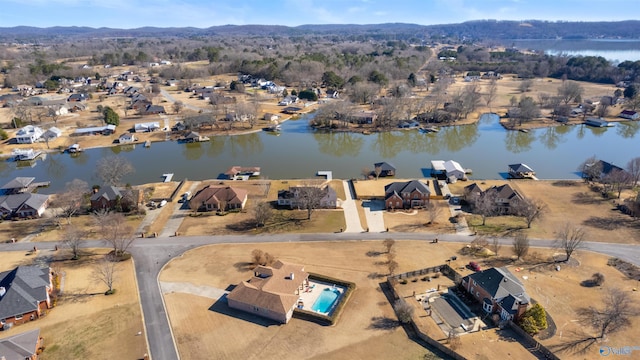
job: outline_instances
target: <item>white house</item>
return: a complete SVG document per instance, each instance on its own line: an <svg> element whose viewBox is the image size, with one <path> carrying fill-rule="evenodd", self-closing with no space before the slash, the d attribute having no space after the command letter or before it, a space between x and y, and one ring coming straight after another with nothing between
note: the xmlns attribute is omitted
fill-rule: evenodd
<svg viewBox="0 0 640 360"><path fill-rule="evenodd" d="M37 141L41 138L44 132L42 128L31 125L27 125L16 132L16 139L17 143L22 144L28 144L33 143Z"/></svg>
<svg viewBox="0 0 640 360"><path fill-rule="evenodd" d="M454 178L458 180L461 180L465 178L465 171L462 167L458 162L451 160L449 160L444 162L444 166L446 173L447 178L450 179Z"/></svg>
<svg viewBox="0 0 640 360"><path fill-rule="evenodd" d="M42 138L50 140L60 137L62 135L62 131L56 127L52 127L48 129L43 133Z"/></svg>
<svg viewBox="0 0 640 360"><path fill-rule="evenodd" d="M135 132L152 132L157 130L161 128L160 127L159 122L151 122L147 123L141 123L135 124L134 129Z"/></svg>

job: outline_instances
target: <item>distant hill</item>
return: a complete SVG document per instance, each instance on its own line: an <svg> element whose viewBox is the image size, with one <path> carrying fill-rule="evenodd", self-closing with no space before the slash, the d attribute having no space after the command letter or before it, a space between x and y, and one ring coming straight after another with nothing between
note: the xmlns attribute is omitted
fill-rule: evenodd
<svg viewBox="0 0 640 360"><path fill-rule="evenodd" d="M61 38L120 37L182 37L205 36L292 36L313 35L368 36L374 37L391 35L398 39L430 39L444 36L480 40L529 39L571 39L612 38L631 39L640 37L640 21L635 20L612 22L557 22L533 20L529 21L512 21L480 20L455 24L433 25L428 26L402 23L394 23L363 25L347 24L317 25L304 25L293 27L274 25L231 25L215 26L207 28L177 27L162 28L158 27L144 27L133 29L77 27L57 27L43 28L23 26L13 27L0 27L0 37L5 41L25 41Z"/></svg>

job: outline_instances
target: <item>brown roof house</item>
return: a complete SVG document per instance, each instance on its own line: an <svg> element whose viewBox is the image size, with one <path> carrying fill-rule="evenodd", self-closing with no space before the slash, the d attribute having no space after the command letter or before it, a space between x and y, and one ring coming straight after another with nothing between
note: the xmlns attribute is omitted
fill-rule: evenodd
<svg viewBox="0 0 640 360"><path fill-rule="evenodd" d="M300 292L308 278L308 273L304 271L304 266L295 264L285 263L279 260L271 266L259 266L254 269L254 275L250 280L241 282L227 295L227 299L229 307L247 312L283 323L287 323L291 318L298 301Z"/></svg>
<svg viewBox="0 0 640 360"><path fill-rule="evenodd" d="M0 325L4 329L39 318L44 310L51 308L51 300L50 296L53 290L52 280L52 276L50 268L42 268L38 266L19 266L12 270L0 273Z"/></svg>
<svg viewBox="0 0 640 360"><path fill-rule="evenodd" d="M398 209L420 207L429 203L430 192L428 185L417 180L412 180L407 182L395 182L385 186L385 207L388 209Z"/></svg>
<svg viewBox="0 0 640 360"><path fill-rule="evenodd" d="M39 335L41 330L35 329L29 331L8 337L0 340L0 359L7 360L38 360L38 354L42 349L42 339Z"/></svg>
<svg viewBox="0 0 640 360"><path fill-rule="evenodd" d="M190 209L204 211L224 211L234 209L244 209L248 198L248 193L246 190L227 186L214 186L208 185L196 193L189 201Z"/></svg>
<svg viewBox="0 0 640 360"><path fill-rule="evenodd" d="M477 301L482 303L483 310L490 314L495 313L500 315L501 319L506 320L518 320L525 312L530 302L529 296L526 292L522 283L505 267L499 268L490 268L486 270L468 275L462 278L461 284Z"/></svg>

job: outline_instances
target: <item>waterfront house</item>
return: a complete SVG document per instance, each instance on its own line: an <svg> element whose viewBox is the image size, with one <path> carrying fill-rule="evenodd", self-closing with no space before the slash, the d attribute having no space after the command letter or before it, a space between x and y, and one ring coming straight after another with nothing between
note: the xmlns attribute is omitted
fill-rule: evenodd
<svg viewBox="0 0 640 360"><path fill-rule="evenodd" d="M4 329L37 319L52 305L50 296L53 291L52 276L51 269L48 267L43 268L35 265L29 266L19 266L11 270L0 273L0 324Z"/></svg>
<svg viewBox="0 0 640 360"><path fill-rule="evenodd" d="M481 303L484 311L490 314L499 314L502 320L519 320L526 310L531 301L522 283L505 267L499 268L490 268L483 271L473 273L462 278L461 285L471 296Z"/></svg>
<svg viewBox="0 0 640 360"><path fill-rule="evenodd" d="M515 214L514 208L518 201L520 201L525 198L521 195L508 184L498 186L493 186L483 192L483 196L491 196L494 200L495 209L494 209L496 213L505 215L508 214Z"/></svg>
<svg viewBox="0 0 640 360"><path fill-rule="evenodd" d="M197 192L189 201L190 209L202 211L225 211L235 209L244 209L248 198L248 192L243 189L226 186L214 186L208 185Z"/></svg>
<svg viewBox="0 0 640 360"><path fill-rule="evenodd" d="M0 340L0 358L4 360L38 360L38 355L42 350L42 339L39 335L41 331L37 328L32 330L1 339Z"/></svg>
<svg viewBox="0 0 640 360"><path fill-rule="evenodd" d="M337 194L335 190L326 184L317 186L312 185L296 186L292 186L287 190L282 190L278 191L278 197L277 202L278 206L288 207L291 209L297 208L298 209L306 209L307 194L311 193L316 190L311 188L316 188L320 189L322 196L318 202L318 208L336 208L337 204Z"/></svg>
<svg viewBox="0 0 640 360"><path fill-rule="evenodd" d="M141 201L141 191L129 188L120 188L113 186L105 186L94 191L90 198L90 203L91 209L95 211L100 210L109 210L128 211L136 208Z"/></svg>
<svg viewBox="0 0 640 360"><path fill-rule="evenodd" d="M1 193L6 195L22 193L27 191L29 187L34 181L36 177L17 177L3 185L0 189Z"/></svg>
<svg viewBox="0 0 640 360"><path fill-rule="evenodd" d="M461 180L466 179L465 172L465 171L459 163L453 160L449 160L444 162L444 168L446 173L447 179L456 180Z"/></svg>
<svg viewBox="0 0 640 360"><path fill-rule="evenodd" d="M283 323L287 323L291 318L297 305L300 293L308 281L309 274L305 272L303 265L287 263L278 260L271 266L260 266L256 267L252 278L237 285L227 296L227 302L230 308L236 309Z"/></svg>
<svg viewBox="0 0 640 360"><path fill-rule="evenodd" d="M609 126L608 120L607 122L606 120L599 118L587 118L584 123L586 125L594 127L605 127Z"/></svg>
<svg viewBox="0 0 640 360"><path fill-rule="evenodd" d="M34 193L24 192L20 193L0 196L0 215L4 218L12 217L25 218L41 217L49 203L49 195L40 194Z"/></svg>
<svg viewBox="0 0 640 360"><path fill-rule="evenodd" d="M425 206L429 201L430 195L430 191L427 184L417 180L412 180L407 182L395 182L385 186L385 206L388 210L393 209L405 209Z"/></svg>
<svg viewBox="0 0 640 360"><path fill-rule="evenodd" d="M640 116L640 114L637 112L633 110L623 110L619 115L620 118L622 118L630 120L637 120Z"/></svg>
<svg viewBox="0 0 640 360"><path fill-rule="evenodd" d="M121 144L133 143L134 142L137 140L134 134L128 133L124 133L126 134L122 134L118 139L118 143Z"/></svg>
<svg viewBox="0 0 640 360"><path fill-rule="evenodd" d="M350 123L361 124L373 124L376 122L377 118L378 117L376 113L372 111L362 111L358 112L352 113L348 115L348 119Z"/></svg>
<svg viewBox="0 0 640 360"><path fill-rule="evenodd" d="M535 173L533 169L527 165L523 163L517 163L519 164L514 164L508 165L509 169L508 170L509 176L513 178L531 178L535 176Z"/></svg>
<svg viewBox="0 0 640 360"><path fill-rule="evenodd" d="M42 136L44 132L42 128L35 126L31 125L27 125L17 131L15 136L17 144L29 144L34 143L39 140Z"/></svg>

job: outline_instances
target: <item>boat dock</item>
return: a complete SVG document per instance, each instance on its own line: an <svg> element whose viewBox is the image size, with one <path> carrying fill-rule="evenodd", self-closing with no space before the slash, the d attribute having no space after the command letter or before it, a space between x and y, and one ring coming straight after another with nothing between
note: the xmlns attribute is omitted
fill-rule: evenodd
<svg viewBox="0 0 640 360"><path fill-rule="evenodd" d="M328 182L332 180L332 171L317 171L316 175L319 176L324 176Z"/></svg>
<svg viewBox="0 0 640 360"><path fill-rule="evenodd" d="M16 161L30 161L34 160L43 154L43 151L30 149L14 149L12 152L13 160Z"/></svg>
<svg viewBox="0 0 640 360"><path fill-rule="evenodd" d="M151 141L149 140L147 140L144 145L145 148L149 148L151 145Z"/></svg>
<svg viewBox="0 0 640 360"><path fill-rule="evenodd" d="M173 176L174 176L174 173L166 173L161 175L163 176L161 177L164 177L163 183L167 183L171 181Z"/></svg>

